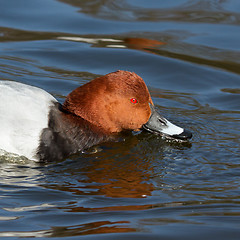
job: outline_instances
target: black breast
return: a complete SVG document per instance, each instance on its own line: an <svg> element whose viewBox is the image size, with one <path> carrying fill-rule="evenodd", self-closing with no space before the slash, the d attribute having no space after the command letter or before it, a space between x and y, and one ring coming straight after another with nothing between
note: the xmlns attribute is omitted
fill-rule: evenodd
<svg viewBox="0 0 240 240"><path fill-rule="evenodd" d="M42 162L46 162L60 160L65 158L72 154L77 153L77 152L90 147L104 141L110 140L112 138L102 132L97 128L82 118L67 112L63 112L61 104L57 103L50 109L49 116L48 128L43 129L40 139L40 144L38 149L37 154L38 159Z"/></svg>

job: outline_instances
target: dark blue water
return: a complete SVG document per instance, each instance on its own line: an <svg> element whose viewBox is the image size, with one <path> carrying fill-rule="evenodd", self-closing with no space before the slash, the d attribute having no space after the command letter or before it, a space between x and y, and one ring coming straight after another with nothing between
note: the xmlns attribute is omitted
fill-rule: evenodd
<svg viewBox="0 0 240 240"><path fill-rule="evenodd" d="M240 70L240 2L236 0L200 0L156 1L128 0L124 1L30 0L0 0L0 79L17 81L40 87L52 93L61 103L70 91L96 77L119 69L133 71L142 76L149 88L155 104L162 114L173 122L194 132L193 138L189 144L168 142L162 138L142 132L138 135L129 134L123 142L102 144L84 153L80 153L62 161L42 165L14 156L4 155L0 156L0 239L32 238L83 239L195 239L240 239L240 233Z"/></svg>

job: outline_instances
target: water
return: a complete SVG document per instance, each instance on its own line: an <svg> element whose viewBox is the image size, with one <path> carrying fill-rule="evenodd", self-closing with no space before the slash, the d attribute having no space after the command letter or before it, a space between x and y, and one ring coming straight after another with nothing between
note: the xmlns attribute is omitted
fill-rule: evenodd
<svg viewBox="0 0 240 240"><path fill-rule="evenodd" d="M128 0L124 1L24 0L0 0L0 74L2 79L18 81L40 87L52 93L61 103L70 91L96 77L119 69L133 71L142 76L149 88L155 104L166 118L194 132L190 144L172 143L144 132L138 135L129 134L122 142L102 144L84 153L75 155L62 161L42 165L11 155L1 154L0 195L0 239L33 238L96 239L240 239L240 151L239 146L240 126L240 5L238 0L158 1Z"/></svg>

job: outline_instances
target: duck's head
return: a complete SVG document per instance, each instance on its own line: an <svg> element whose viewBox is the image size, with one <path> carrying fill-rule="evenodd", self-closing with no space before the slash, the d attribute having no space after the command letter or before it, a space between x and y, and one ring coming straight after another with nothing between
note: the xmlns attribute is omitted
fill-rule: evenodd
<svg viewBox="0 0 240 240"><path fill-rule="evenodd" d="M138 131L142 129L155 133L181 140L186 140L191 138L192 134L188 131L171 123L159 114L156 110L147 87L142 78L137 75L137 74L125 71L117 71L95 79L84 85L77 88L68 95L63 105L64 109L71 113L81 117L109 134L118 133L125 130L129 130Z"/></svg>

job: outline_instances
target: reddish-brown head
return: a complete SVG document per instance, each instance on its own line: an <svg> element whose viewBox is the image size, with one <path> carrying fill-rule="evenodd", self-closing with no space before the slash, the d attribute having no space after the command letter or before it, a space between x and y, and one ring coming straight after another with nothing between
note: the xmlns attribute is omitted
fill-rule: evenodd
<svg viewBox="0 0 240 240"><path fill-rule="evenodd" d="M137 74L125 71L117 71L95 79L88 83L76 89L68 95L63 105L64 109L88 121L106 132L111 133L120 132L124 130L138 130L149 120L151 113L149 103L153 104L148 90L143 80Z"/></svg>

